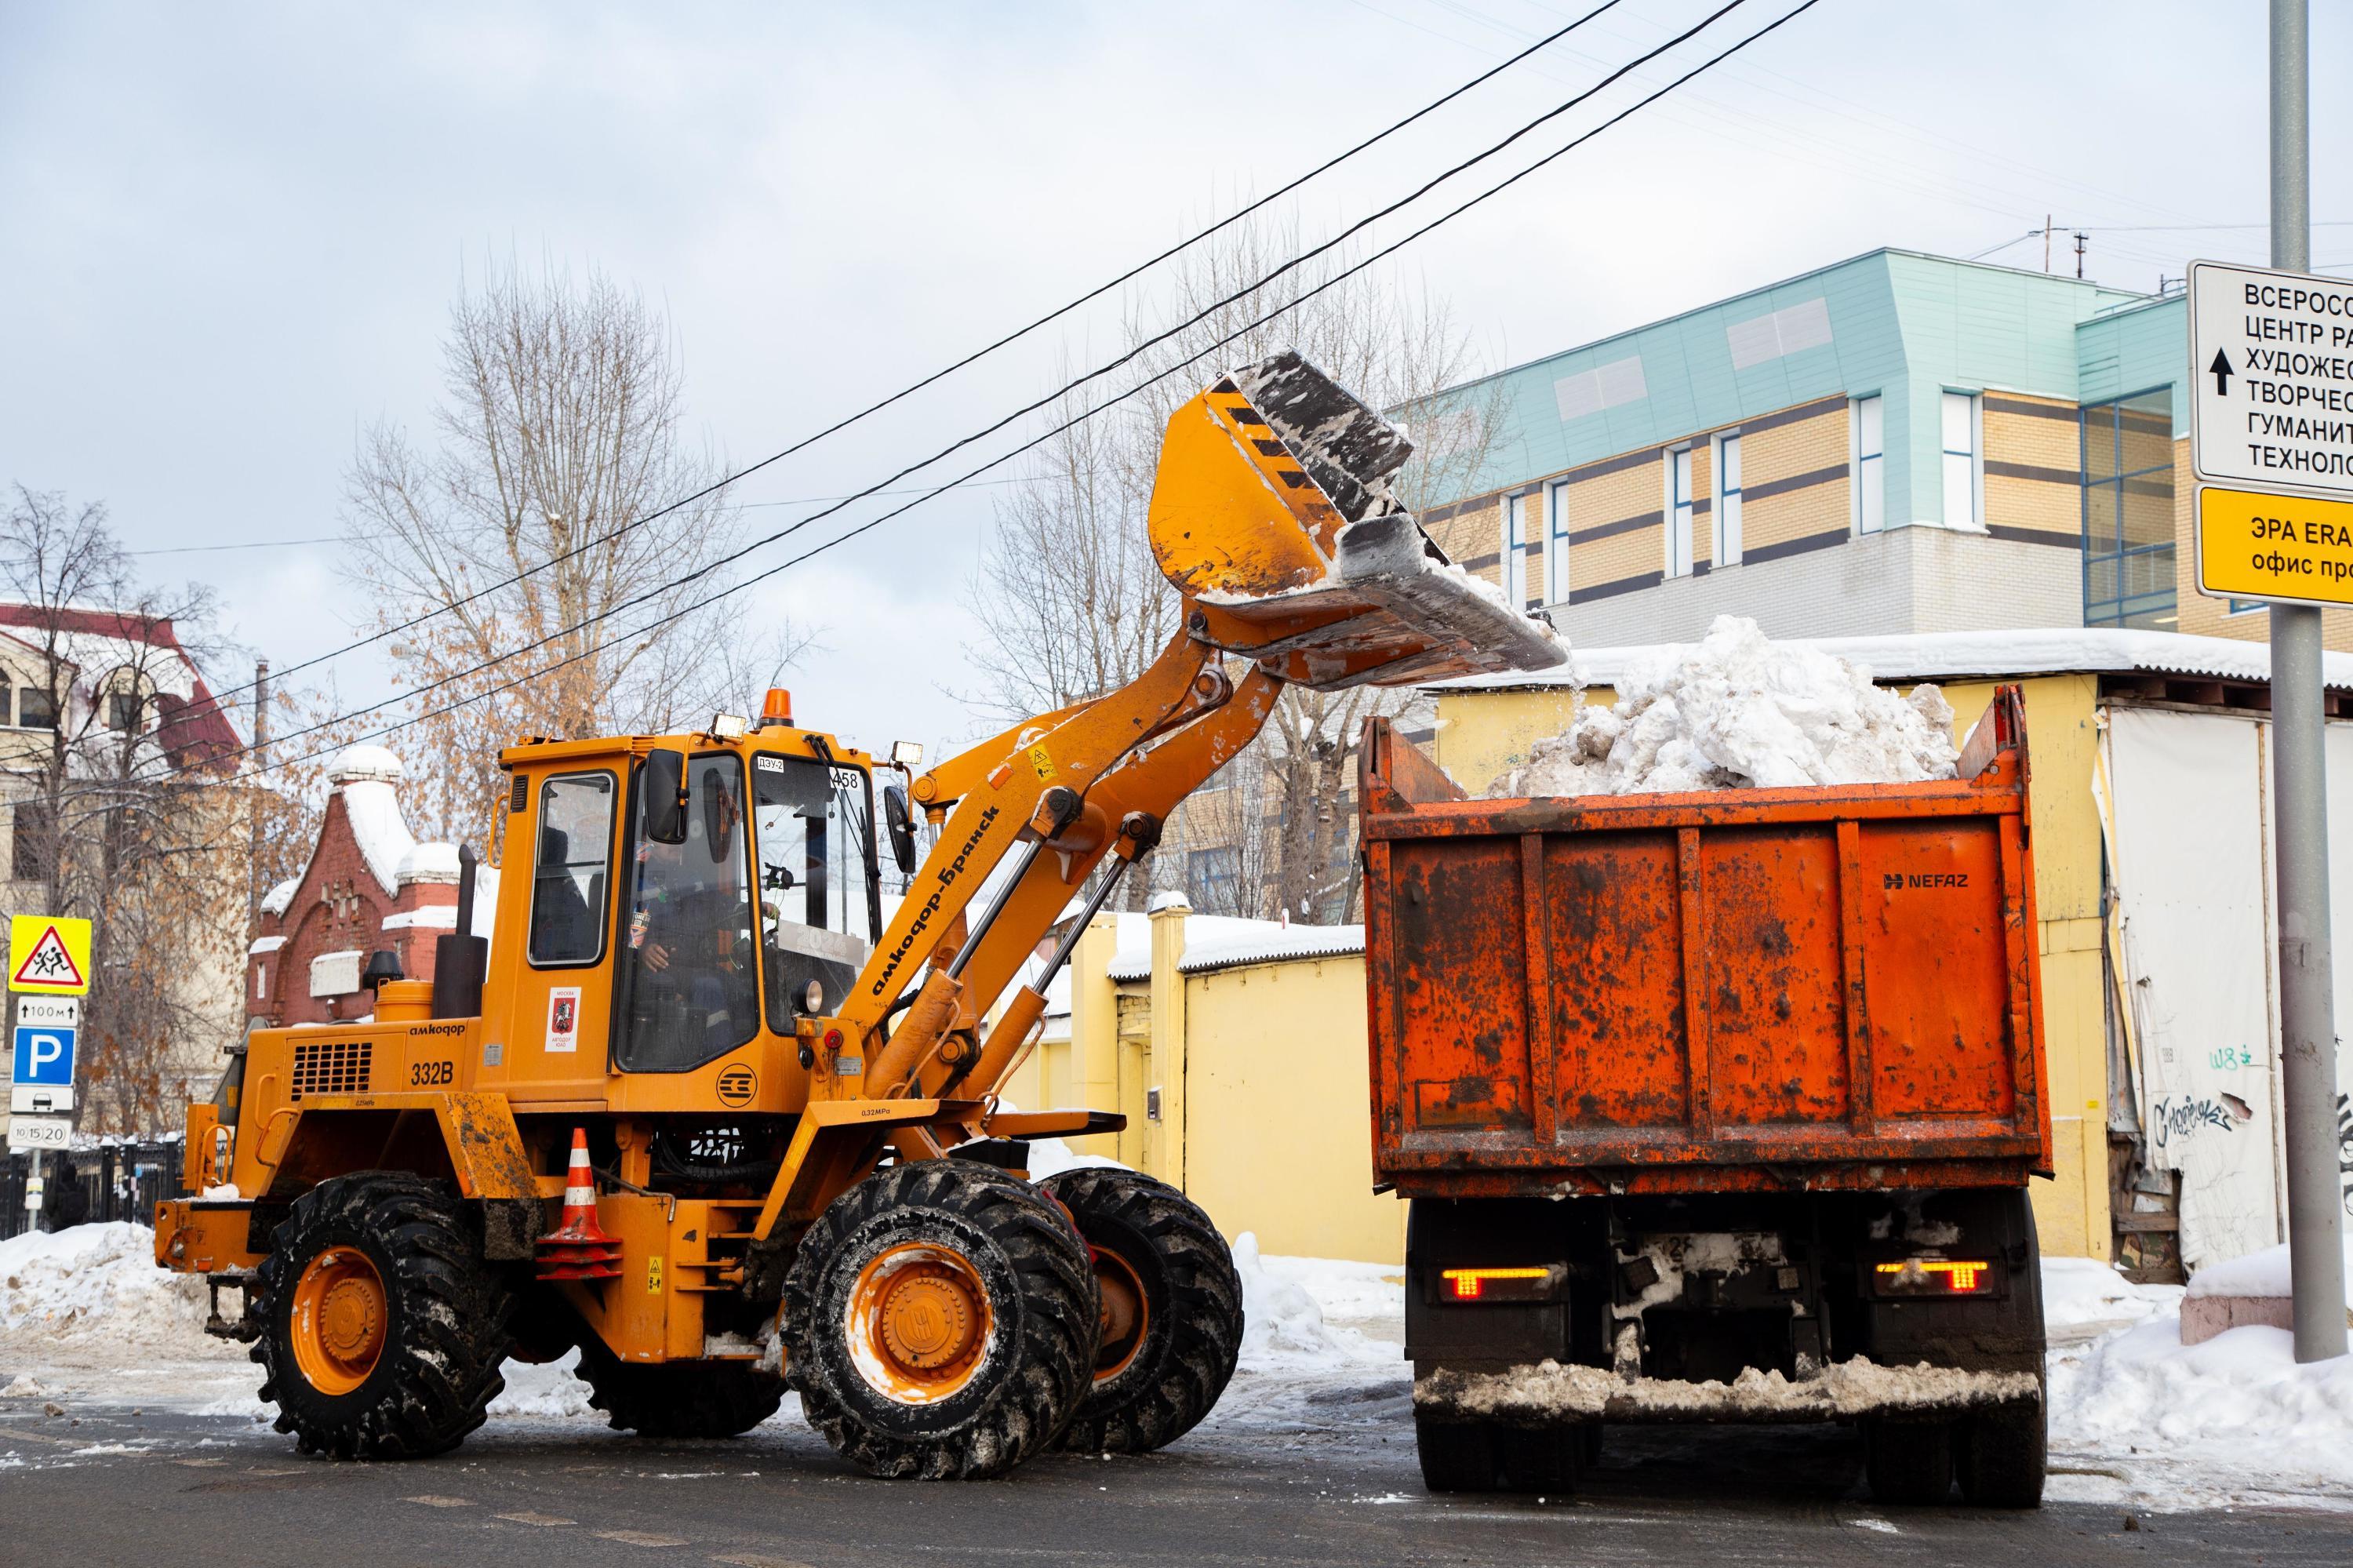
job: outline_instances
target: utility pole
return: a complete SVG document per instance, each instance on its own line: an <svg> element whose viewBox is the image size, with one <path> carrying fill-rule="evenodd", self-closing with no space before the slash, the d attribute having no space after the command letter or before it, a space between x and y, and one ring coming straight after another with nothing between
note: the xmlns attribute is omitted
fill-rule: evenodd
<svg viewBox="0 0 2353 1568"><path fill-rule="evenodd" d="M2295 1359L2301 1363L2343 1356L2348 1349L2342 1240L2343 1213L2335 1101L2337 1093L2325 773L2322 612L2315 607L2275 603L2269 607L2283 1110ZM2270 110L2271 265L2285 270L2309 270L2308 0L2270 0Z"/></svg>
<svg viewBox="0 0 2353 1568"><path fill-rule="evenodd" d="M2051 270L2051 236L2052 222L2052 214L2047 213L2042 233L2044 243L2043 270L2047 276Z"/></svg>
<svg viewBox="0 0 2353 1568"><path fill-rule="evenodd" d="M252 728L251 768L257 772L267 765L266 748L269 732L270 662L265 658L258 661L254 687ZM248 803L249 825L248 901L248 938L258 920L259 905L262 891L259 879L264 825L259 801L249 795Z"/></svg>
<svg viewBox="0 0 2353 1568"><path fill-rule="evenodd" d="M2075 276L2080 281L2084 276L2084 259L2087 237L2084 231L2077 231L2073 234L2075 260Z"/></svg>

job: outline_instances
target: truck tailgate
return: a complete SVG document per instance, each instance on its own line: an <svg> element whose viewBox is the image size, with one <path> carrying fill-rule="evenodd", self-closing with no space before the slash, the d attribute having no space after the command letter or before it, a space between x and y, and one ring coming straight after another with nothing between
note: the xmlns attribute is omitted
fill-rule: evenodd
<svg viewBox="0 0 2353 1568"><path fill-rule="evenodd" d="M1412 1195L1936 1186L2016 1182L2050 1166L2021 703L2006 686L1972 735L1958 780L1912 784L1525 800L1470 800L1381 720L1369 721L1360 760L1374 1148L1378 1178Z"/></svg>

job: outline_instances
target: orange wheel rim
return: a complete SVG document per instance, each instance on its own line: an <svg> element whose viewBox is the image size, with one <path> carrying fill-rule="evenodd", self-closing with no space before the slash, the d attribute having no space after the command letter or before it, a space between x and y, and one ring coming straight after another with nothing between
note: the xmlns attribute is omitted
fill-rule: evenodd
<svg viewBox="0 0 2353 1568"><path fill-rule="evenodd" d="M1099 1292L1101 1330L1093 1378L1099 1383L1116 1377L1132 1363L1144 1344L1149 1327L1149 1298L1139 1276L1124 1257L1109 1248L1092 1247L1093 1270Z"/></svg>
<svg viewBox="0 0 2353 1568"><path fill-rule="evenodd" d="M968 1257L949 1246L914 1242L892 1247L869 1261L860 1270L850 1292L845 1320L846 1339L860 1373L875 1391L903 1404L924 1404L945 1399L969 1384L985 1361L993 1328L993 1311L985 1282Z"/></svg>
<svg viewBox="0 0 2353 1568"><path fill-rule="evenodd" d="M314 1388L328 1395L348 1394L364 1383L377 1363L387 1336L387 1299L381 1276L365 1255L351 1247L330 1247L311 1260L296 1283L291 1317L291 1335L298 1369Z"/></svg>

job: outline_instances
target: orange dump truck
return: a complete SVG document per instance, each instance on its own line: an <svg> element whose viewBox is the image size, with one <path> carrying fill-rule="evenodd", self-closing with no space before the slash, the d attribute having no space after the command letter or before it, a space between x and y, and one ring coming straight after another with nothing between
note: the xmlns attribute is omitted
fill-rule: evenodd
<svg viewBox="0 0 2353 1568"><path fill-rule="evenodd" d="M1873 1491L1893 1501L1964 1497L1992 1507L2037 1504L2044 1469L2043 1320L2028 1178L2050 1170L2022 707L2006 687L1973 731L1954 781L1611 797L1472 800L1380 720L1370 721L1360 761L1374 1153L1378 1181L1410 1200L1407 1327L1421 1467L1434 1490L1568 1490L1608 1422L1856 1421Z"/></svg>

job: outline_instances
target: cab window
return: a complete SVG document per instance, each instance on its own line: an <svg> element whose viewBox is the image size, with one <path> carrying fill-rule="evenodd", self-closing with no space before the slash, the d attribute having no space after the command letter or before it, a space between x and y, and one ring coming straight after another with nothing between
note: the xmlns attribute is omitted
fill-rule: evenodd
<svg viewBox="0 0 2353 1568"><path fill-rule="evenodd" d="M651 842L643 835L643 799L638 804L618 980L621 1028L616 1060L625 1071L688 1071L747 1044L758 1023L751 888L751 858L742 761L730 754L693 758L688 768L687 838L677 846Z"/></svg>
<svg viewBox="0 0 2353 1568"><path fill-rule="evenodd" d="M609 772L554 776L541 784L528 945L529 961L537 966L567 967L592 964L599 960L607 924L607 889L614 814L615 779Z"/></svg>
<svg viewBox="0 0 2353 1568"><path fill-rule="evenodd" d="M817 1012L837 1012L871 948L875 914L867 777L862 770L810 758L763 755L754 758L754 782L762 928L766 954L767 1012L772 1030L792 1033L797 1014L809 1011L809 986L817 984Z"/></svg>

